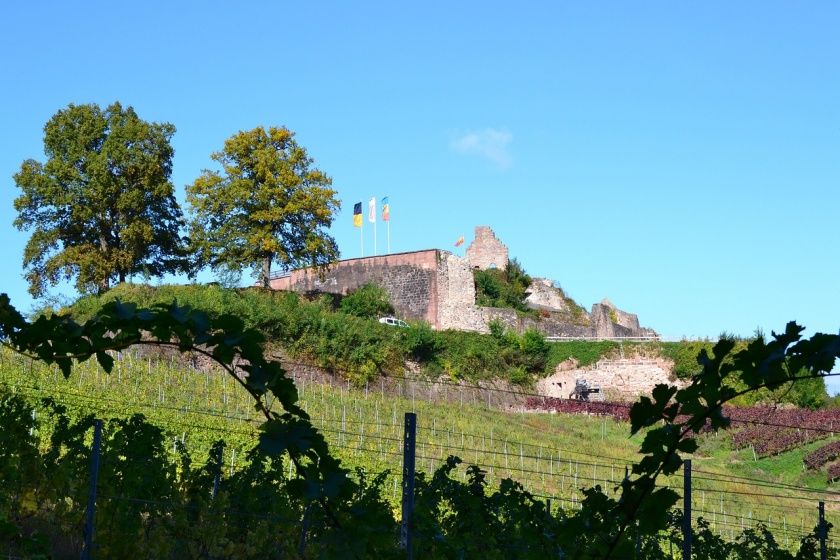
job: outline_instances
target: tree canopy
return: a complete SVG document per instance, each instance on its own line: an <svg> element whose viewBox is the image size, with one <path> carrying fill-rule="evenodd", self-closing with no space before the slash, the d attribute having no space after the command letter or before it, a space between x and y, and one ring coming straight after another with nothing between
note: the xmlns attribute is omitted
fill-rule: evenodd
<svg viewBox="0 0 840 560"><path fill-rule="evenodd" d="M257 273L263 285L267 287L272 264L277 263L285 270L303 266L322 267L337 259L339 254L336 242L327 232L340 205L330 177L315 167L306 150L295 141L293 132L284 127L267 129L259 127L249 131L240 131L225 141L223 150L212 154L211 158L222 167L222 172L207 170L187 188L188 200L193 209L191 239L199 260L217 270L237 270L248 266Z"/></svg>
<svg viewBox="0 0 840 560"><path fill-rule="evenodd" d="M44 126L44 150L47 160L43 163L30 158L24 161L14 180L21 193L14 203L18 216L13 224L20 230L33 230L25 249L23 263L30 293L37 297L43 296L49 286L74 278L79 292L104 292L114 280L124 281L128 275L157 276L186 269L180 228L184 225L171 180L173 149L169 142L176 128L168 123L155 123L142 120L131 107L124 108L118 101L104 109L95 104L73 105L57 112Z"/></svg>

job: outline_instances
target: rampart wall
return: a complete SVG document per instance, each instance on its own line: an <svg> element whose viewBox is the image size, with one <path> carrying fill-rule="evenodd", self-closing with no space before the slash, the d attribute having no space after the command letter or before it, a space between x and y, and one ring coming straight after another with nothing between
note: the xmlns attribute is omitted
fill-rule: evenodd
<svg viewBox="0 0 840 560"><path fill-rule="evenodd" d="M658 383L684 385L682 381L676 380L672 374L673 362L662 358L633 357L629 359L602 359L592 366L580 368L566 362L559 364L554 374L537 382L537 392L553 397L568 398L574 392L576 379L581 379L592 385L599 385L608 400L636 400L640 394L649 394Z"/></svg>
<svg viewBox="0 0 840 560"><path fill-rule="evenodd" d="M426 321L434 327L438 324L438 257L440 250L428 250L362 258L342 260L332 265L322 278L315 269L303 269L292 271L288 276L272 279L270 284L272 289L309 293L319 292L345 295L367 283L374 282L386 290L398 316L405 319Z"/></svg>
<svg viewBox="0 0 840 560"><path fill-rule="evenodd" d="M338 261L321 275L314 269L300 269L270 281L272 289L309 293L327 293L346 295L371 281L385 289L398 317L403 319L427 321L434 329L449 329L488 333L490 322L499 321L509 329L520 333L532 327L548 336L565 337L631 337L655 334L652 330L641 328L637 316L620 310L607 300L594 305L591 313L571 308L564 295L547 280L535 279L528 293L528 304L541 312L541 317L526 316L512 309L477 306L475 300L474 268L505 268L508 263L508 251L489 227L480 225L464 259L447 251L433 249Z"/></svg>

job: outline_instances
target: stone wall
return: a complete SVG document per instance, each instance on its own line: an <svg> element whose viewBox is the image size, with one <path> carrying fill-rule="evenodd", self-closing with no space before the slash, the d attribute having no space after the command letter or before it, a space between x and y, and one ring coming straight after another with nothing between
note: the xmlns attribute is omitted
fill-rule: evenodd
<svg viewBox="0 0 840 560"><path fill-rule="evenodd" d="M525 302L530 308L561 312L569 310L569 305L563 297L563 293L559 289L555 288L553 284L550 280L541 278L533 278L531 284L526 291L526 297Z"/></svg>
<svg viewBox="0 0 840 560"><path fill-rule="evenodd" d="M598 384L608 400L636 400L640 394L650 394L655 385L661 383L684 385L684 383L677 381L672 374L673 362L663 358L650 358L636 357L628 359L602 359L593 366L579 369L575 363L566 362L559 364L554 374L537 382L537 392L551 397L568 398L574 390L576 379L584 379L590 384Z"/></svg>
<svg viewBox="0 0 840 560"><path fill-rule="evenodd" d="M497 268L503 270L507 267L509 256L507 247L497 238L491 228L484 226L477 226L475 229L475 238L466 251L466 257L471 267L483 270L493 268Z"/></svg>
<svg viewBox="0 0 840 560"><path fill-rule="evenodd" d="M309 293L319 292L345 295L367 283L373 282L385 288L399 318L426 321L435 329L451 329L488 333L491 321L501 321L507 328L520 333L531 327L549 336L566 337L635 337L655 334L653 330L640 328L637 316L620 310L606 300L593 306L591 315L570 306L559 289L555 288L549 280L535 279L528 291L527 305L540 310L542 318L527 317L512 309L481 307L475 306L474 268L506 267L508 263L508 250L488 227L476 227L476 240L468 247L466 259L449 252L435 249L345 260L334 263L322 277L313 269L296 270L285 276L271 280L272 289Z"/></svg>
<svg viewBox="0 0 840 560"><path fill-rule="evenodd" d="M438 329L450 329L489 332L487 324L475 303L475 289L472 269L467 260L442 250L439 254L437 278L438 299L436 325Z"/></svg>
<svg viewBox="0 0 840 560"><path fill-rule="evenodd" d="M626 337L643 336L645 330L640 327L638 317L634 314L628 313L617 308L612 303L605 299L600 303L593 305L590 315L591 324L594 331L594 336L607 338L610 337Z"/></svg>
<svg viewBox="0 0 840 560"><path fill-rule="evenodd" d="M315 269L304 269L293 271L287 276L271 280L272 289L311 293L319 292L345 295L367 283L374 282L386 290L398 316L405 319L426 321L437 327L438 305L438 249L338 261L320 278Z"/></svg>

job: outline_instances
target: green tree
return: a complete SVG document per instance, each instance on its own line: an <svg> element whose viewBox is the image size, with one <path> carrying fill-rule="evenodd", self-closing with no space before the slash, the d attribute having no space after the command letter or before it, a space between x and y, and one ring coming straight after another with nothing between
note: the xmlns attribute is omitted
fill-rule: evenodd
<svg viewBox="0 0 840 560"><path fill-rule="evenodd" d="M476 293L476 304L480 306L511 308L524 312L529 310L525 303L526 291L532 280L524 270L518 260L512 258L505 270L494 269L482 270L474 269L474 278Z"/></svg>
<svg viewBox="0 0 840 560"><path fill-rule="evenodd" d="M240 131L225 141L223 150L212 154L211 158L223 167L221 172L205 170L195 182L187 187L187 197L194 213L191 231L192 242L201 262L217 270L224 269L237 270L247 266L257 272L263 286L267 287L272 263L277 263L284 269L306 266L323 267L337 259L339 253L335 240L326 232L340 206L330 177L313 166L313 160L294 139L294 133L284 127L267 129L261 127L248 131Z"/></svg>
<svg viewBox="0 0 840 560"><path fill-rule="evenodd" d="M37 297L43 296L48 286L74 278L79 292L105 292L114 280L124 281L128 275L140 273L150 277L185 270L183 242L179 232L184 224L170 179L173 151L170 140L176 128L168 123L152 123L141 120L131 107L125 108L116 102L103 110L97 104L71 105L59 111L46 123L44 139L45 163L28 158L13 179L22 193L13 203L19 215L13 224L20 230L33 230L25 249L23 263L30 293Z"/></svg>
<svg viewBox="0 0 840 560"><path fill-rule="evenodd" d="M376 283L370 282L360 287L342 299L340 306L340 310L345 313L359 317L374 319L380 317L393 314L394 310L387 291Z"/></svg>

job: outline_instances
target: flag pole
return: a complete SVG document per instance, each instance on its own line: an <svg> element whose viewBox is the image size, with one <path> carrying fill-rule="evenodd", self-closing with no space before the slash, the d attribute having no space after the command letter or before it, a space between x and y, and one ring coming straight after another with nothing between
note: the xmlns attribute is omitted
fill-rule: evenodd
<svg viewBox="0 0 840 560"><path fill-rule="evenodd" d="M387 253L389 254L391 253L390 240L390 217L389 215L389 219L387 222Z"/></svg>
<svg viewBox="0 0 840 560"><path fill-rule="evenodd" d="M374 251L373 253L375 257L377 254L377 225L375 220L373 224L374 230Z"/></svg>
<svg viewBox="0 0 840 560"><path fill-rule="evenodd" d="M362 219L362 225L359 226L359 237L362 241L362 258L365 258L365 221L366 220Z"/></svg>

